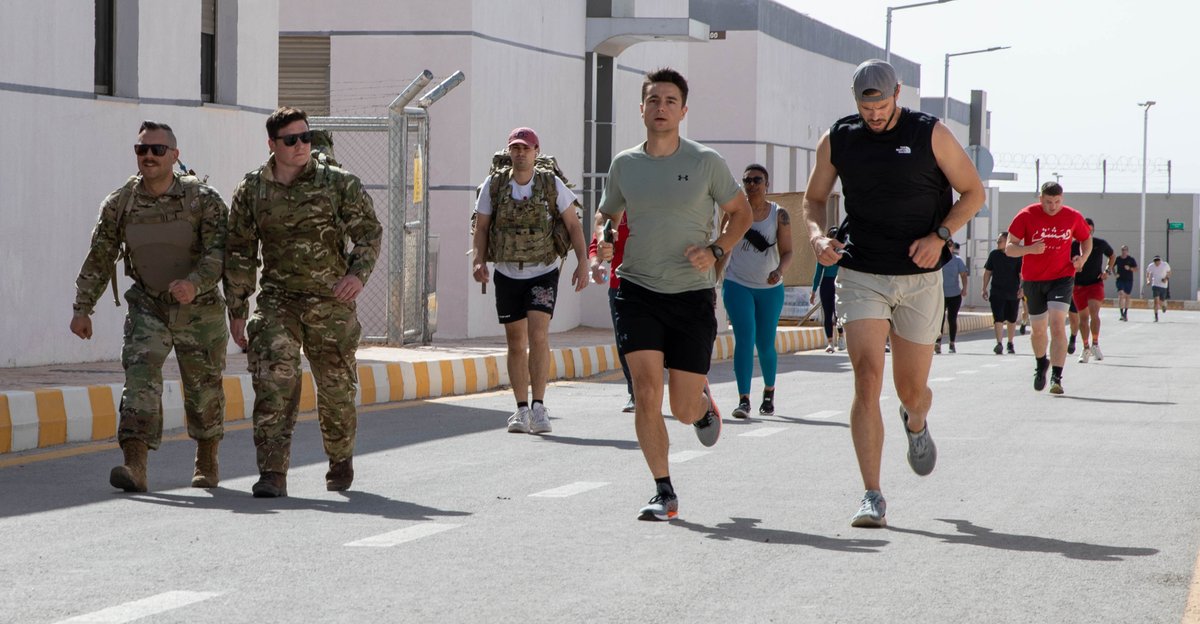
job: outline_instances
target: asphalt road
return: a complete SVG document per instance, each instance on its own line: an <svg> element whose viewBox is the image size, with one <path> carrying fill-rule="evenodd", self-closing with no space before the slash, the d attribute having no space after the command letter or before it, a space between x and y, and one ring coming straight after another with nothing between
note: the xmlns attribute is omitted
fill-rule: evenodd
<svg viewBox="0 0 1200 624"><path fill-rule="evenodd" d="M504 432L512 396L506 392L378 407L361 412L354 488L342 494L324 491L325 462L315 421L298 426L287 499L259 500L248 495L255 473L252 439L244 424L228 431L221 450L222 487L208 491L188 488L194 445L177 434L150 458L150 493L131 495L111 490L106 477L121 455L109 445L75 447L72 454L26 454L0 459L0 622L708 622L1062 622L1177 623L1184 617L1200 543L1200 424L1197 417L1200 313L1172 312L1154 324L1148 311L1132 311L1129 324L1104 310L1104 361L1080 365L1069 357L1062 398L1032 391L1029 338L1017 340L1018 356L994 356L988 332L960 337L959 354L935 356L931 383L936 399L929 426L941 453L936 471L923 479L908 470L894 390L885 385L884 491L888 502L888 529L853 529L848 525L862 492L847 426L852 377L844 354L806 353L781 357L776 416L736 422L726 417L721 442L706 450L687 427L669 422L680 519L667 523L638 522L634 516L654 491L624 405L624 383L613 376L553 385L547 395L555 432L541 437ZM737 401L730 362L713 366L713 388L727 414Z"/></svg>

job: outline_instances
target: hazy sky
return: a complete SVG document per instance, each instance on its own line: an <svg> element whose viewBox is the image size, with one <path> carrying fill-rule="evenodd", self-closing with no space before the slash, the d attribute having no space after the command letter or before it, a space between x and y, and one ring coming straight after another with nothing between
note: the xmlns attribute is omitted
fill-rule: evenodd
<svg viewBox="0 0 1200 624"><path fill-rule="evenodd" d="M1195 44L1200 2L1188 0L956 0L943 4L893 11L892 52L922 65L921 92L924 97L943 95L944 54L1008 45L1011 49L951 58L950 97L969 102L971 89L986 90L992 117L991 150L998 158L997 171L1019 171L1019 182L998 184L1005 190L1035 189L1032 164L1022 170L1017 164L1042 157L1042 181L1059 172L1065 190L1100 191L1102 179L1100 159L1109 159L1108 191L1140 192L1144 111L1137 102L1156 100L1149 113L1149 193L1167 191L1166 161L1171 160L1171 191L1200 193L1200 134L1192 106L1200 105L1200 48ZM911 4L922 0L776 0L819 21L884 47L887 7ZM1182 128L1173 122L1185 118Z"/></svg>

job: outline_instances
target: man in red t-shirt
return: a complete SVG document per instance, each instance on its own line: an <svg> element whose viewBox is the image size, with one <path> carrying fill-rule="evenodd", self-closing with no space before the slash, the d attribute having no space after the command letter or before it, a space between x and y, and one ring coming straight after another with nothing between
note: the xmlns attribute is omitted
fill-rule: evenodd
<svg viewBox="0 0 1200 624"><path fill-rule="evenodd" d="M1051 394L1063 394L1062 373L1067 353L1065 322L1072 297L1074 276L1081 268L1093 245L1089 227L1079 212L1063 204L1063 188L1056 182L1047 182L1042 185L1038 203L1031 204L1017 213L1008 229L1009 237L1004 252L1011 257L1022 257L1022 287L1025 294L1032 327L1031 345L1036 359L1034 389L1040 391L1045 387L1047 368L1051 369ZM1080 241L1080 254L1072 256L1072 240Z"/></svg>

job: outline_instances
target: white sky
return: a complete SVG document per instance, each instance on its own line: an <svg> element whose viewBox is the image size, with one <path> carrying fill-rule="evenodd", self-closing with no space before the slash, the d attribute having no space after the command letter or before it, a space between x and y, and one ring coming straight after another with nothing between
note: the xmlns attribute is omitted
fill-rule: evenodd
<svg viewBox="0 0 1200 624"><path fill-rule="evenodd" d="M921 93L925 98L943 95L944 54L1008 45L1011 49L951 58L950 97L969 103L971 89L985 89L992 114L991 150L997 157L997 171L1018 171L1018 183L996 183L1005 190L1035 189L1033 168L1019 169L1012 156L1042 157L1042 181L1059 172L1065 191L1101 191L1100 158L1109 159L1108 192L1139 192L1141 187L1143 111L1136 103L1152 99L1158 103L1149 112L1148 153L1148 192L1167 192L1166 160L1171 160L1171 191L1200 193L1200 149L1195 115L1180 128L1173 120L1189 118L1188 106L1200 104L1200 48L1195 44L1200 16L1200 3L1193 0L956 0L943 4L893 11L891 53L921 64ZM916 3L923 0L775 0L817 20L883 47L885 40L887 7ZM847 96L847 113L854 106Z"/></svg>

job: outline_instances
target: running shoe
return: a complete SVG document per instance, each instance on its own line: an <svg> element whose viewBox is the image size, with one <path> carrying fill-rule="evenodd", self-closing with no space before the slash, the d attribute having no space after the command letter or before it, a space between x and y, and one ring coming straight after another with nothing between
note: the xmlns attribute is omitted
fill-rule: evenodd
<svg viewBox="0 0 1200 624"><path fill-rule="evenodd" d="M659 493L652 498L647 505L640 509L638 519L642 521L667 521L676 518L678 514L678 498L674 495L666 495Z"/></svg>
<svg viewBox="0 0 1200 624"><path fill-rule="evenodd" d="M1051 383L1049 392L1056 395L1060 395L1064 394L1061 377L1051 375Z"/></svg>
<svg viewBox="0 0 1200 624"><path fill-rule="evenodd" d="M631 394L628 399L627 402L622 410L623 413L635 413L635 400L633 395Z"/></svg>
<svg viewBox="0 0 1200 624"><path fill-rule="evenodd" d="M1019 327L1019 334L1021 335L1025 335L1027 326L1026 324L1021 324Z"/></svg>
<svg viewBox="0 0 1200 624"><path fill-rule="evenodd" d="M1092 356L1095 360L1100 361L1104 359L1103 355L1098 344L1093 344L1091 348Z"/></svg>
<svg viewBox="0 0 1200 624"><path fill-rule="evenodd" d="M759 415L774 415L774 411L773 398L764 396L762 403L760 404L759 411Z"/></svg>
<svg viewBox="0 0 1200 624"><path fill-rule="evenodd" d="M1007 353L1010 354L1015 354L1014 343L1012 342L1008 342L1007 345Z"/></svg>
<svg viewBox="0 0 1200 624"><path fill-rule="evenodd" d="M529 423L531 415L531 410L527 407L520 407L509 417L507 429L509 433L529 433Z"/></svg>
<svg viewBox="0 0 1200 624"><path fill-rule="evenodd" d="M1068 342L1067 351L1068 354L1074 354L1076 350L1076 335L1071 335Z"/></svg>
<svg viewBox="0 0 1200 624"><path fill-rule="evenodd" d="M548 411L542 403L534 403L531 410L531 415L529 427L529 433L536 434L550 433L552 429L548 414Z"/></svg>
<svg viewBox="0 0 1200 624"><path fill-rule="evenodd" d="M920 476L925 476L931 473L935 467L937 456L937 450L929 432L927 423L921 432L913 433L908 427L908 413L901 404L900 413L908 442L907 460L914 472Z"/></svg>
<svg viewBox="0 0 1200 624"><path fill-rule="evenodd" d="M941 354L942 352L941 345L940 341L936 341L934 346L934 350L935 354Z"/></svg>
<svg viewBox="0 0 1200 624"><path fill-rule="evenodd" d="M742 397L737 406L733 411L732 414L734 418L744 419L749 417L751 408L748 397Z"/></svg>
<svg viewBox="0 0 1200 624"><path fill-rule="evenodd" d="M956 353L956 348L955 343L951 342L949 345L949 352L953 354Z"/></svg>
<svg viewBox="0 0 1200 624"><path fill-rule="evenodd" d="M994 348L993 351L995 354L1000 355L1002 354L1004 349L1002 344L998 342Z"/></svg>
<svg viewBox="0 0 1200 624"><path fill-rule="evenodd" d="M1159 320L1157 309L1156 311L1155 309L1154 322L1158 322Z"/></svg>
<svg viewBox="0 0 1200 624"><path fill-rule="evenodd" d="M885 347L884 349L885 353L890 353L891 351L890 347L890 343L885 343Z"/></svg>
<svg viewBox="0 0 1200 624"><path fill-rule="evenodd" d="M835 347L833 344L829 344L825 349L825 352L831 354L835 352Z"/></svg>
<svg viewBox="0 0 1200 624"><path fill-rule="evenodd" d="M846 351L846 344L844 334L840 334L838 340L837 351Z"/></svg>
<svg viewBox="0 0 1200 624"><path fill-rule="evenodd" d="M886 527L886 501L880 492L875 490L867 490L863 496L859 510L852 516L851 526L861 528L877 528Z"/></svg>
<svg viewBox="0 0 1200 624"><path fill-rule="evenodd" d="M1077 363L1083 364L1087 364L1090 359L1091 355L1091 350L1089 346L1084 346L1083 350L1082 350Z"/></svg>
<svg viewBox="0 0 1200 624"><path fill-rule="evenodd" d="M1045 387L1048 367L1048 363L1044 368L1040 362L1035 361L1035 370L1033 386L1036 391L1042 391Z"/></svg>
<svg viewBox="0 0 1200 624"><path fill-rule="evenodd" d="M699 440L704 446L709 447L713 446L719 438L721 430L721 417L717 407L714 402L708 384L706 379L703 391L703 395L707 400L709 404L708 409L703 417L693 424L694 429Z"/></svg>

